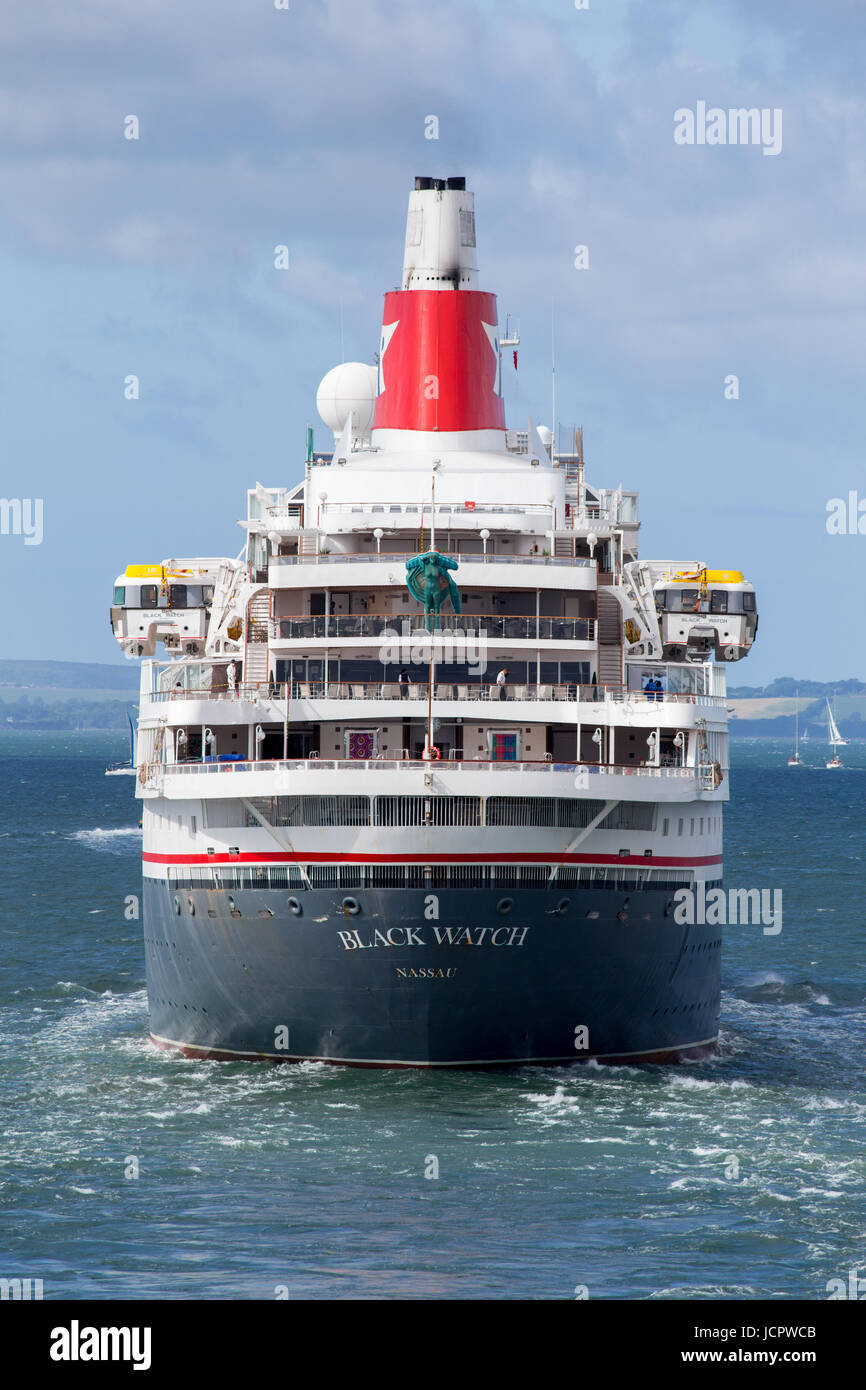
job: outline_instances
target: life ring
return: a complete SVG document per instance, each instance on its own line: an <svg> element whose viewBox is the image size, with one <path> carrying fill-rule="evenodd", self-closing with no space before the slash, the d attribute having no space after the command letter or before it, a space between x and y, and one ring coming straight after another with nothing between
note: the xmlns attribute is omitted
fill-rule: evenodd
<svg viewBox="0 0 866 1390"><path fill-rule="evenodd" d="M441 751L437 746L433 745L430 749L430 756L431 760L441 760Z"/></svg>

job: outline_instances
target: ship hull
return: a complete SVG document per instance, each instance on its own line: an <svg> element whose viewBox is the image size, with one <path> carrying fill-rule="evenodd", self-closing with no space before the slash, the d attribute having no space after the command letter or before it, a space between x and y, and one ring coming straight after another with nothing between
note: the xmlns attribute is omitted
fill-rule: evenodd
<svg viewBox="0 0 866 1390"><path fill-rule="evenodd" d="M409 889L178 888L156 880L144 880L144 920L151 1035L153 1042L192 1056L221 1060L313 1061L387 1067L476 1067L597 1060L626 1063L679 1061L711 1054L718 1034L721 940L718 926L678 924L671 909L671 890L640 889L629 894L585 888L542 889L452 888L431 892Z"/></svg>

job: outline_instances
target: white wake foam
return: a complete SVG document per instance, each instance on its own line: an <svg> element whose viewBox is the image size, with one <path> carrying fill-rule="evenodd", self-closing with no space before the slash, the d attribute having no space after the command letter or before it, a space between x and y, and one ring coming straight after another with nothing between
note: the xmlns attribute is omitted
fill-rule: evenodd
<svg viewBox="0 0 866 1390"><path fill-rule="evenodd" d="M72 833L69 838L96 850L117 849L132 838L140 838L142 834L141 827L102 828L97 827L90 829L82 829Z"/></svg>

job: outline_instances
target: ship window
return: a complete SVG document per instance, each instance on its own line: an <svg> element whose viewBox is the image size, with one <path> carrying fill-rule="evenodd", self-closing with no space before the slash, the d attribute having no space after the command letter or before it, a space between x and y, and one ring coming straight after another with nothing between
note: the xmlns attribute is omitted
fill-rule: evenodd
<svg viewBox="0 0 866 1390"><path fill-rule="evenodd" d="M202 585L202 601L205 606L210 606L212 603L214 595L214 585Z"/></svg>
<svg viewBox="0 0 866 1390"><path fill-rule="evenodd" d="M681 836L684 832L684 818L678 818L678 834Z"/></svg>
<svg viewBox="0 0 866 1390"><path fill-rule="evenodd" d="M699 590L695 589L685 589L680 592L681 604L681 608L683 612L695 612L699 610L699 601L700 599Z"/></svg>
<svg viewBox="0 0 866 1390"><path fill-rule="evenodd" d="M169 586L169 606L176 608L187 608L187 586L184 584L174 584Z"/></svg>
<svg viewBox="0 0 866 1390"><path fill-rule="evenodd" d="M590 678L590 662L582 662L562 662L560 666L560 680L565 683L588 685Z"/></svg>
<svg viewBox="0 0 866 1390"><path fill-rule="evenodd" d="M668 818L663 819L663 836L668 836L669 832L669 828L670 822Z"/></svg>
<svg viewBox="0 0 866 1390"><path fill-rule="evenodd" d="M126 590L125 586L115 586L114 591L114 597L113 601L115 605L124 605L126 601Z"/></svg>
<svg viewBox="0 0 866 1390"><path fill-rule="evenodd" d="M139 607L144 608L152 608L158 605L157 585L142 585L140 588Z"/></svg>
<svg viewBox="0 0 866 1390"><path fill-rule="evenodd" d="M711 601L710 612L713 613L723 614L728 612L728 590L715 589L711 591Z"/></svg>
<svg viewBox="0 0 866 1390"><path fill-rule="evenodd" d="M754 592L743 591L742 595L743 607L743 612L754 612L756 609L756 596Z"/></svg>

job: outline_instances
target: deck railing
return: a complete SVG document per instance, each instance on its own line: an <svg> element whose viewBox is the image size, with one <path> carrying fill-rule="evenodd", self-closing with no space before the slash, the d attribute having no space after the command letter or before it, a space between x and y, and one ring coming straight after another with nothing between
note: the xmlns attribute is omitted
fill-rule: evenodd
<svg viewBox="0 0 866 1390"><path fill-rule="evenodd" d="M271 620L270 636L272 641L299 639L320 639L335 640L365 637L384 637L394 641L427 641L430 637L443 639L500 639L595 642L595 620L589 618L516 615L439 614L436 618L436 627L432 633L428 632L421 617L396 614L351 615L290 615Z"/></svg>
<svg viewBox="0 0 866 1390"><path fill-rule="evenodd" d="M405 561L416 556L418 551L402 552L336 553L328 551L310 554L274 555L269 556L269 563L274 566L285 565L375 563L404 565ZM586 557L552 556L541 553L523 554L500 554L490 550L486 554L478 552L468 553L457 553L454 557L460 566L478 564L538 564L589 568L597 562Z"/></svg>
<svg viewBox="0 0 866 1390"><path fill-rule="evenodd" d="M695 705L719 709L726 707L726 697L685 692L651 692L566 683L507 683L503 700L500 687L489 680L472 682L434 682L433 699L438 703L490 702L506 704L510 702L592 704L611 702L628 705L655 703ZM290 699L294 701L428 701L428 682L376 682L354 681L302 682L292 682ZM286 701L286 683L253 683L241 682L232 690L177 689L157 692L143 698L158 703L178 700L265 701Z"/></svg>
<svg viewBox="0 0 866 1390"><path fill-rule="evenodd" d="M301 759L224 762L193 760L179 763L151 764L150 769L169 775L198 774L266 773L375 770L402 771L425 771L446 769L450 772L525 772L586 774L590 776L600 774L665 778L695 779L699 777L694 767L584 763L521 760L451 759L444 761L394 758L391 754L369 759Z"/></svg>

